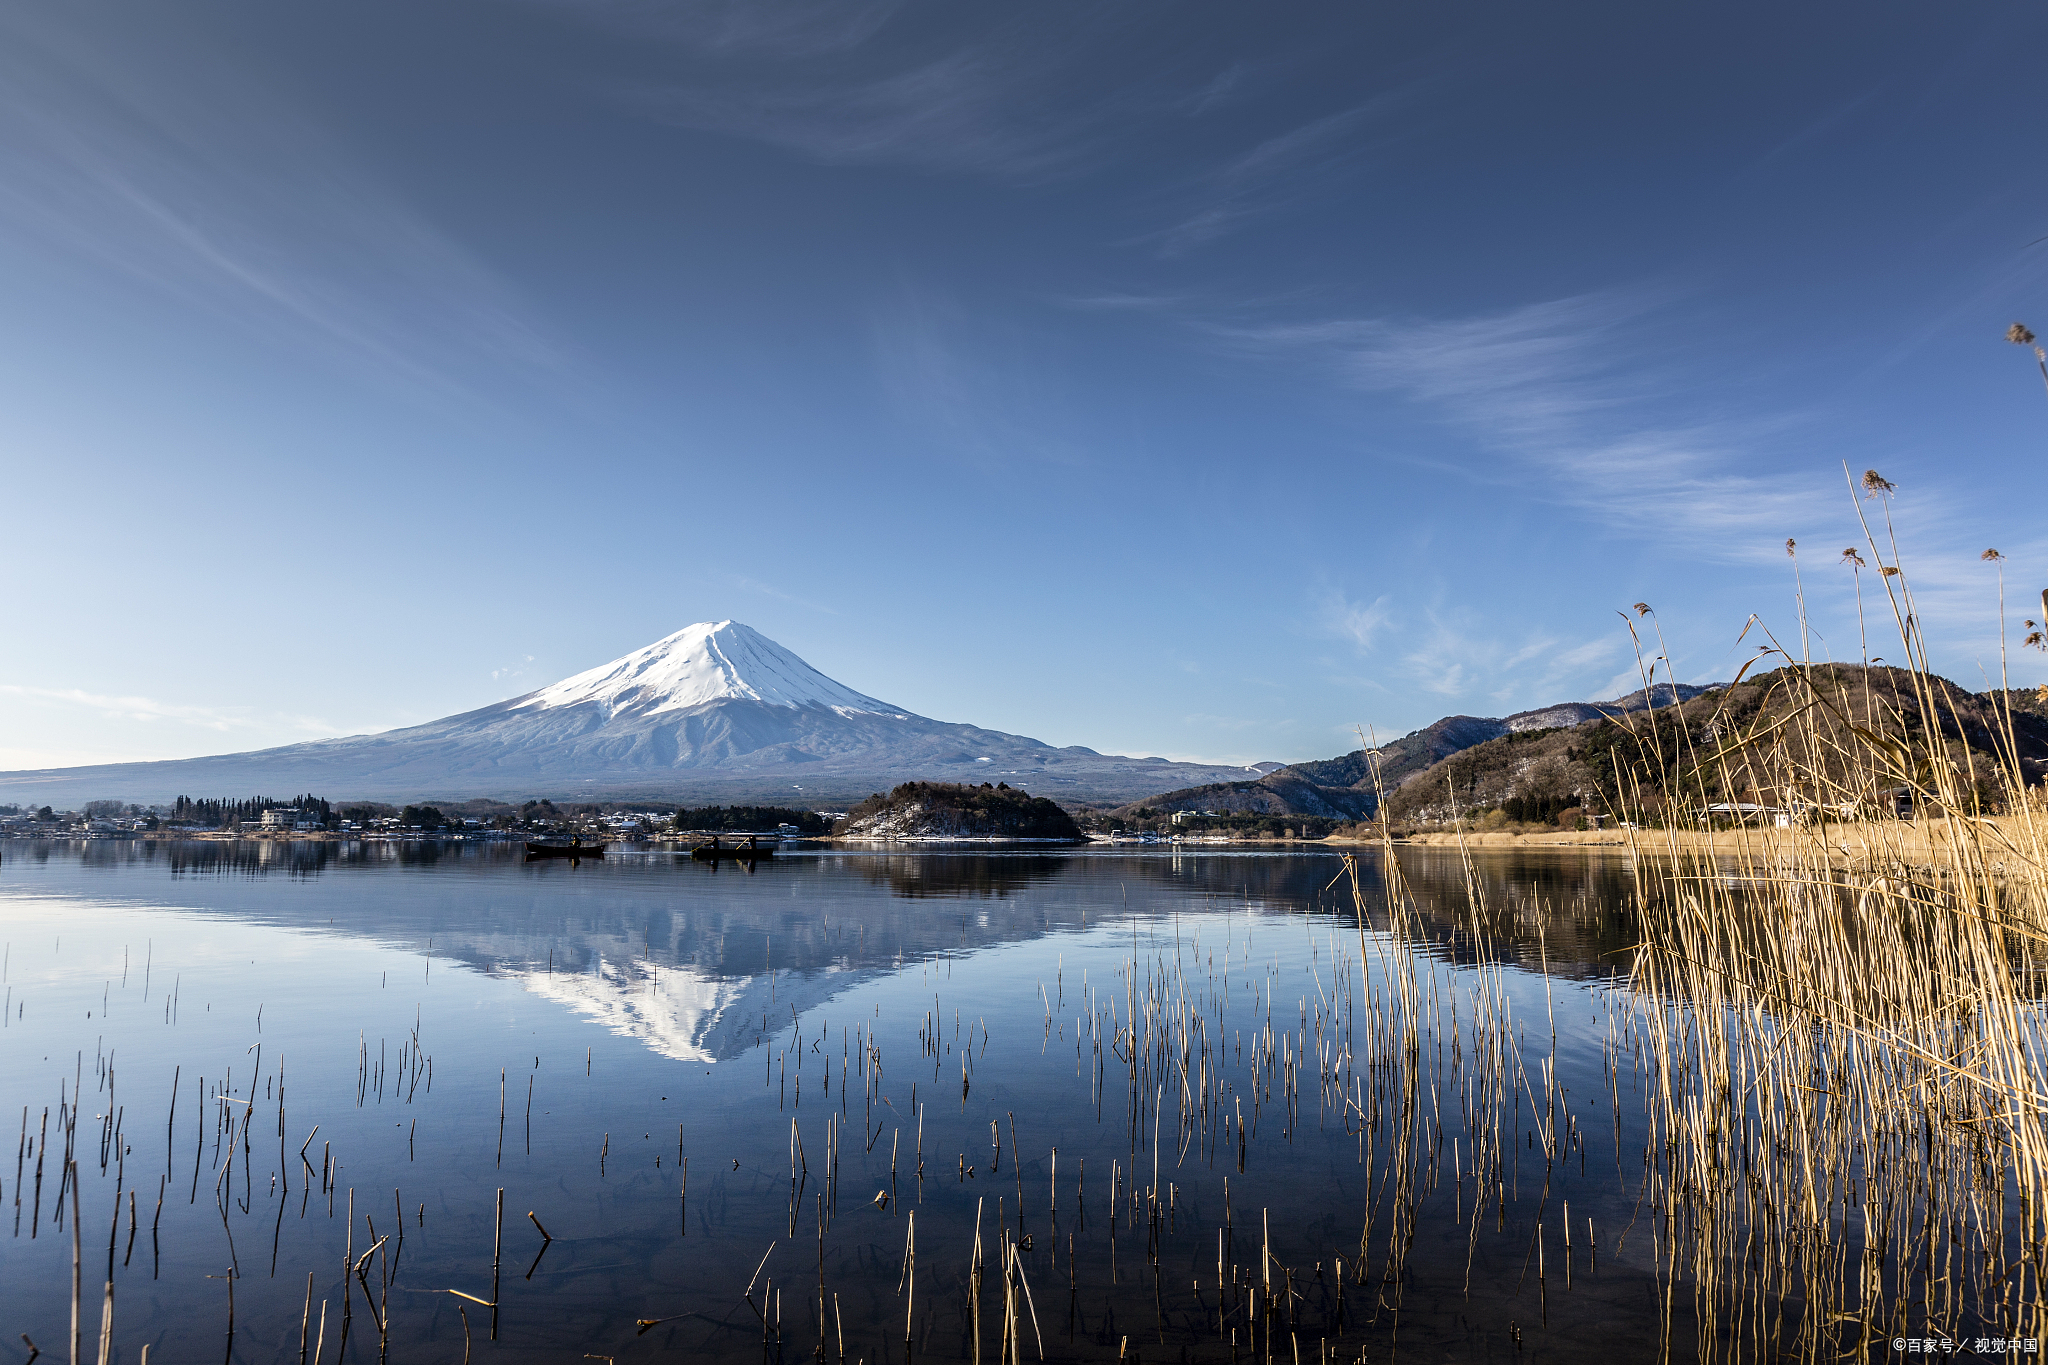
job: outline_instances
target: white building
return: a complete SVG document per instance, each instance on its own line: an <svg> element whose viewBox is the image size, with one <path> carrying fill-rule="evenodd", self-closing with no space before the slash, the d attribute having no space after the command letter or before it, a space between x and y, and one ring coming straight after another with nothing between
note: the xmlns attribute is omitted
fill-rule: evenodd
<svg viewBox="0 0 2048 1365"><path fill-rule="evenodd" d="M260 827L265 830L284 830L309 831L319 828L319 822L311 818L308 812L295 808L269 808L262 813Z"/></svg>

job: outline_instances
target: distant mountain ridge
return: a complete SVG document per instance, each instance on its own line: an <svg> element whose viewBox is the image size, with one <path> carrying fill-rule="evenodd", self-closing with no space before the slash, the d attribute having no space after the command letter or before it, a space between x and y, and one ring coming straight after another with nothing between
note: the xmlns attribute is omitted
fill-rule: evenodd
<svg viewBox="0 0 2048 1365"><path fill-rule="evenodd" d="M393 731L193 759L0 773L0 799L69 803L93 798L163 803L177 796L311 791L329 797L385 800L548 797L840 806L910 780L997 781L1069 801L1123 801L1172 783L1211 783L1242 778L1247 768L1101 754L1080 746L1056 747L1028 737L927 718L848 688L743 623L701 622L607 663L527 694L425 724Z"/></svg>
<svg viewBox="0 0 2048 1365"><path fill-rule="evenodd" d="M1125 813L1138 809L1305 816L1336 819L1367 819L1376 811L1381 791L1389 793L1410 777L1455 754L1510 733L1575 726L1605 716L1629 713L1687 701L1725 685L1659 684L1606 703L1563 702L1498 718L1452 715L1370 751L1360 749L1334 758L1293 764L1255 779L1206 784L1147 797L1122 808Z"/></svg>
<svg viewBox="0 0 2048 1365"><path fill-rule="evenodd" d="M1678 776L1685 801L1796 808L1811 803L1844 815L1898 813L1897 796L1920 785L1889 764L1854 771L1844 759L1859 745L1939 743L1965 784L1956 788L1974 813L2012 807L2011 777L2036 787L2048 765L2048 721L2023 702L2010 708L1996 694L1974 694L1937 675L1922 675L1877 664L1787 665L1666 708L1654 726L1602 720L1573 727L1512 731L1458 752L1392 788L1378 814L1394 827L1439 827L1459 819L1573 828L1589 815L1616 815L1632 808L1649 813L1673 796L1667 784Z"/></svg>

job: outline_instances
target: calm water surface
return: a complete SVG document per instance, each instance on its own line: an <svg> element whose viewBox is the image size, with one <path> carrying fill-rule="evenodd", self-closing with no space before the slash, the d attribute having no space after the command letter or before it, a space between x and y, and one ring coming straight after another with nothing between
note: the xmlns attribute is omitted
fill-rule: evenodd
<svg viewBox="0 0 2048 1365"><path fill-rule="evenodd" d="M0 1119L17 1130L18 1162L0 1162L0 1316L10 1360L69 1357L74 1195L59 1197L67 1145L76 1164L85 1358L95 1358L111 1260L113 1361L292 1360L361 1361L391 1360L527 1359L906 1360L976 1358L970 1257L980 1221L980 1351L999 1359L1005 1244L1017 1246L1016 1326L1027 1360L1512 1360L1653 1357L1661 1330L1651 1232L1637 1216L1643 1161L1624 1078L1617 1114L1605 1065L1606 982L1629 939L1626 864L1571 852L1477 864L1488 935L1532 1070L1551 1055L1571 1112L1561 1156L1546 1162L1529 1125L1534 1096L1503 1115L1504 1184L1477 1222L1460 1088L1389 1085L1405 1045L1374 1030L1391 989L1374 854L1363 860L1364 926L1337 856L1318 853L794 853L747 871L634 851L572 866L475 846L12 844L0 845L0 937L5 943ZM1423 982L1446 1020L1476 957L1461 860L1419 849L1403 860L1430 921ZM1454 1074L1449 1036L1420 1038L1424 1062Z"/></svg>

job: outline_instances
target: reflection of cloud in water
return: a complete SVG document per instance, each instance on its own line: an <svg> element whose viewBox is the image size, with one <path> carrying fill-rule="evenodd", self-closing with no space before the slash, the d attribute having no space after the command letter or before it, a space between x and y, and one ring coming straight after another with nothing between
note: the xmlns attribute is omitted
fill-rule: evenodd
<svg viewBox="0 0 2048 1365"><path fill-rule="evenodd" d="M792 1007L800 1016L868 974L829 969L820 973L717 977L691 966L669 966L640 959L617 961L600 958L594 970L581 972L502 969L498 972L538 996L571 1009L619 1036L635 1039L662 1056L706 1065L743 1054L764 1035L787 1028Z"/></svg>

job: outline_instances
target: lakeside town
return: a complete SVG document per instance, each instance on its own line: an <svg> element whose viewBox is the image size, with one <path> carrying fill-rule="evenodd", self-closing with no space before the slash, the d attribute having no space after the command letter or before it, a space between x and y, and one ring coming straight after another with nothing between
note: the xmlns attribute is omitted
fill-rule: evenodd
<svg viewBox="0 0 2048 1365"><path fill-rule="evenodd" d="M677 830L674 809L643 810L584 805L557 809L551 802L529 802L527 807L483 815L443 812L432 805L395 807L374 803L337 804L309 797L298 803L235 802L183 803L169 807L96 800L75 811L0 805L0 838L155 839L449 840L512 841L535 836L576 835L623 839L650 838ZM796 823L781 820L766 829L791 836L806 832ZM822 833L827 816L819 815L812 833Z"/></svg>
<svg viewBox="0 0 2048 1365"><path fill-rule="evenodd" d="M0 839L135 840L291 840L321 842L517 842L537 838L568 838L578 841L655 842L720 834L749 834L787 841L848 835L848 811L739 806L690 808L654 803L561 803L533 799L519 806L485 800L439 806L330 801L309 795L286 803L259 797L244 801L193 801L183 797L168 805L94 800L77 809L0 804ZM1350 822L1296 816L1283 818L1216 811L1166 811L1136 815L1085 811L1074 813L1077 842L1154 845L1263 843L1355 838L1362 828ZM898 838L987 843L992 836L960 832L950 835L910 834Z"/></svg>

